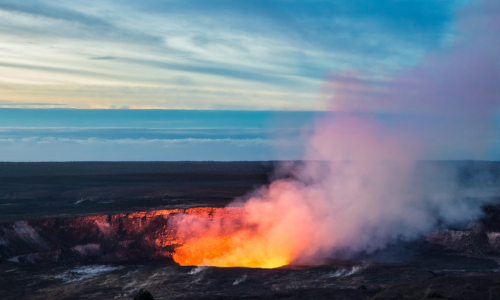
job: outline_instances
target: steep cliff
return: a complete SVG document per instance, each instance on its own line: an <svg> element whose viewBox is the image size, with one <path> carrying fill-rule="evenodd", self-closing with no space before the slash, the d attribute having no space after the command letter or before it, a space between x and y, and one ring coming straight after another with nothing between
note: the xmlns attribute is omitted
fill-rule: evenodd
<svg viewBox="0 0 500 300"><path fill-rule="evenodd" d="M182 233L178 232L179 223L191 221L196 218L211 219L223 218L227 220L238 220L242 210L238 208L191 208L120 214L62 218L52 218L0 224L0 260L7 260L17 262L27 261L31 262L48 261L93 261L100 262L145 260L169 258L182 239Z"/></svg>

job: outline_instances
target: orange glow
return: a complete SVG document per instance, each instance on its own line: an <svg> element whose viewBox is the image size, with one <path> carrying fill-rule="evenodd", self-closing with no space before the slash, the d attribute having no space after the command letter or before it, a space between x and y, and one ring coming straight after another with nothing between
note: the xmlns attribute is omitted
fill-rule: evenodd
<svg viewBox="0 0 500 300"><path fill-rule="evenodd" d="M202 237L197 239L193 239L188 243L176 249L176 251L173 255L174 260L181 265L203 265L229 251L231 247L231 237L227 236L221 236L219 237Z"/></svg>
<svg viewBox="0 0 500 300"><path fill-rule="evenodd" d="M262 187L258 195L247 200L243 207L231 207L215 209L205 211L201 210L191 214L181 213L173 217L169 225L177 231L178 245L172 258L181 265L196 265L228 267L275 268L293 263L302 262L322 250L323 244L313 242L321 239L326 228L314 225L325 212L325 207L321 205L323 197L321 190L313 189L305 189L297 183L285 180L274 181L269 187ZM335 242L336 236L332 232L326 241L329 245ZM315 199L315 206L303 199Z"/></svg>
<svg viewBox="0 0 500 300"><path fill-rule="evenodd" d="M258 234L252 235L245 230L233 234L210 237L203 237L191 239L181 246L177 248L172 257L175 261L181 265L211 266L226 267L241 267L264 268L274 268L286 265L290 262L286 249L274 248L276 249L270 249L268 244Z"/></svg>
<svg viewBox="0 0 500 300"><path fill-rule="evenodd" d="M113 237L121 233L131 238L120 241L121 247L126 248L139 236L143 245L154 250L153 258L158 259L171 257L179 264L185 266L251 267L256 268L275 268L289 264L300 250L304 236L297 228L293 229L293 224L276 222L280 220L280 215L275 212L285 213L285 209L279 209L258 205L253 206L217 208L205 207L185 209L177 209L117 214L111 216L105 215L70 218L66 220L67 226L71 228L89 228L98 227L97 232L106 237ZM52 223L46 226L53 227Z"/></svg>
<svg viewBox="0 0 500 300"><path fill-rule="evenodd" d="M301 250L303 244L295 232L289 230L290 226L281 227L275 223L267 224L261 221L257 223L250 220L255 220L255 216L251 215L258 210L253 211L246 208L225 208L202 210L189 214L180 214L175 220L172 225L176 227L179 246L175 250L172 258L181 265L186 266L190 265L201 266L236 267L269 268L275 268L289 264L297 252ZM266 220L266 214L259 213L259 220Z"/></svg>

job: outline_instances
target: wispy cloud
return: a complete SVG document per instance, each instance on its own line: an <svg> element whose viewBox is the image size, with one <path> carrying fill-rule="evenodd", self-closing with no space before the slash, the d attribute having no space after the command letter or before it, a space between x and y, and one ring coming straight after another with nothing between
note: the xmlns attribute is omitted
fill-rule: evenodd
<svg viewBox="0 0 500 300"><path fill-rule="evenodd" d="M13 102L31 103L35 94L44 94L44 102L59 103L63 100L71 107L127 107L266 109L322 109L322 103L315 94L320 90L325 73L331 70L362 69L372 74L382 75L418 61L428 49L439 47L453 35L453 12L459 1L382 0L375 2L367 0L357 1L238 1L131 1L125 3L113 0L77 2L64 0L56 3L43 0L12 1L2 0L0 6L0 74L10 74L7 78L0 75L0 85ZM26 82L39 82L38 86Z"/></svg>
<svg viewBox="0 0 500 300"><path fill-rule="evenodd" d="M302 129L312 122L314 117L317 113L309 111L241 111L167 110L140 110L94 109L90 110L76 109L48 109L44 110L30 109L0 109L0 127L21 128L47 128L51 127L78 128L123 128L141 130L145 128L155 128L164 130L200 130L209 129L214 131L219 130L225 131L230 130L239 130L240 134L247 130L292 129Z"/></svg>
<svg viewBox="0 0 500 300"><path fill-rule="evenodd" d="M145 32L139 32L132 29L128 30L122 27L115 26L112 22L108 21L106 17L93 15L90 13L62 5L49 4L44 1L30 0L21 2L17 1L11 1L8 0L0 2L0 10L16 14L21 14L31 16L37 18L45 18L51 20L67 22L67 24L83 31L99 33L94 36L101 35L118 38L124 38L137 41L140 40L144 42L154 43L161 42L161 38L150 35ZM61 33L65 31L60 29L55 31Z"/></svg>
<svg viewBox="0 0 500 300"><path fill-rule="evenodd" d="M109 56L102 56L98 57L92 57L88 59L95 60L113 60L118 58L119 57Z"/></svg>
<svg viewBox="0 0 500 300"><path fill-rule="evenodd" d="M0 107L23 107L42 106L66 106L66 104L55 103L51 103L33 102L32 103L26 102L15 102L4 100L0 100Z"/></svg>
<svg viewBox="0 0 500 300"><path fill-rule="evenodd" d="M198 139L194 138L178 139L105 139L99 138L77 139L46 137L27 137L25 138L0 138L0 146L2 150L0 161L121 161L132 160L137 161L166 160L170 161L187 160L217 160L221 161L256 160L296 159L301 156L301 146L295 142L284 140L246 139ZM279 151L282 147L284 152ZM201 147L204 151L199 151Z"/></svg>
<svg viewBox="0 0 500 300"><path fill-rule="evenodd" d="M299 140L306 130L292 129L261 128L249 129L241 128L233 129L229 128L225 129L155 129L133 128L55 128L0 128L0 138L7 139L17 139L37 137L42 138L46 137L73 140L86 140L90 139L103 140L165 140L174 141L190 139L203 141L210 140L266 140L276 138L287 140Z"/></svg>

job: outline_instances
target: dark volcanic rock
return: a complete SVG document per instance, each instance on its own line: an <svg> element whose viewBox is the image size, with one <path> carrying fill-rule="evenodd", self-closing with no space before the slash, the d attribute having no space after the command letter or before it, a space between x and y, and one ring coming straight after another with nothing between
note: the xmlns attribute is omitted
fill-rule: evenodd
<svg viewBox="0 0 500 300"><path fill-rule="evenodd" d="M426 239L432 243L438 244L443 246L447 249L465 255L477 257L484 257L486 252L491 252L491 247L489 243L488 235L482 231L477 232L475 231L467 231L447 230L445 231L435 232Z"/></svg>
<svg viewBox="0 0 500 300"><path fill-rule="evenodd" d="M410 300L431 299L455 299L459 300L472 299L500 299L500 274L491 274L475 275L452 277L447 276L429 280L400 284L389 288L381 292L371 299L375 300L395 300L406 299Z"/></svg>
<svg viewBox="0 0 500 300"><path fill-rule="evenodd" d="M21 221L0 225L0 260L7 260L17 262L26 260L32 262L61 261L66 262L77 261L96 262L135 261L155 259L162 259L171 257L175 247L179 246L176 223L171 219L179 214L194 216L201 215L211 217L217 214L222 215L229 220L240 218L241 208L193 208L110 215L105 215L65 218L50 218L41 220Z"/></svg>
<svg viewBox="0 0 500 300"><path fill-rule="evenodd" d="M176 247L180 246L182 238L178 234L175 216L181 214L194 218L201 216L222 218L232 222L232 227L237 225L233 222L240 220L242 212L241 208L192 208L120 214L62 218L51 218L0 224L0 260L17 262L28 261L33 263L54 261L67 262L102 262L139 261L170 258ZM439 245L441 249L450 253L482 258L486 255L495 255L500 253L500 233L469 230L446 230L433 233L425 239L432 245Z"/></svg>
<svg viewBox="0 0 500 300"><path fill-rule="evenodd" d="M482 257L490 255L500 255L500 232L490 232L467 230L463 231L457 230L445 230L443 231L435 232L427 237L427 241L431 243L443 246L445 250L451 253L475 257Z"/></svg>
<svg viewBox="0 0 500 300"><path fill-rule="evenodd" d="M138 293L134 298L133 300L154 300L154 298L149 291L141 289Z"/></svg>

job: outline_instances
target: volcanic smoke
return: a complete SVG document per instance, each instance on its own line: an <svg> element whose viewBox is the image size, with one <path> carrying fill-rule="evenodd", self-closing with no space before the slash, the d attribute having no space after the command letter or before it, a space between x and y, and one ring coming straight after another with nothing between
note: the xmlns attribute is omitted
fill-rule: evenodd
<svg viewBox="0 0 500 300"><path fill-rule="evenodd" d="M283 166L291 176L277 180L253 193L244 201L237 201L228 206L242 206L241 218L224 220L224 215L199 217L192 221L181 215L174 219L183 238L173 257L180 265L235 266L272 268L294 263L318 264L328 258L348 257L360 253L370 253L399 241L411 241L443 226L462 224L480 216L482 207L489 199L469 201L458 183L455 169L418 161L437 157L463 155L474 158L488 157L494 132L494 121L497 105L500 99L500 1L484 0L467 6L459 12L458 30L453 45L425 56L419 65L389 78L376 78L353 72L332 75L325 85L325 91L332 94L329 109L332 113L315 121L315 130L309 141L303 163L291 167Z"/></svg>

